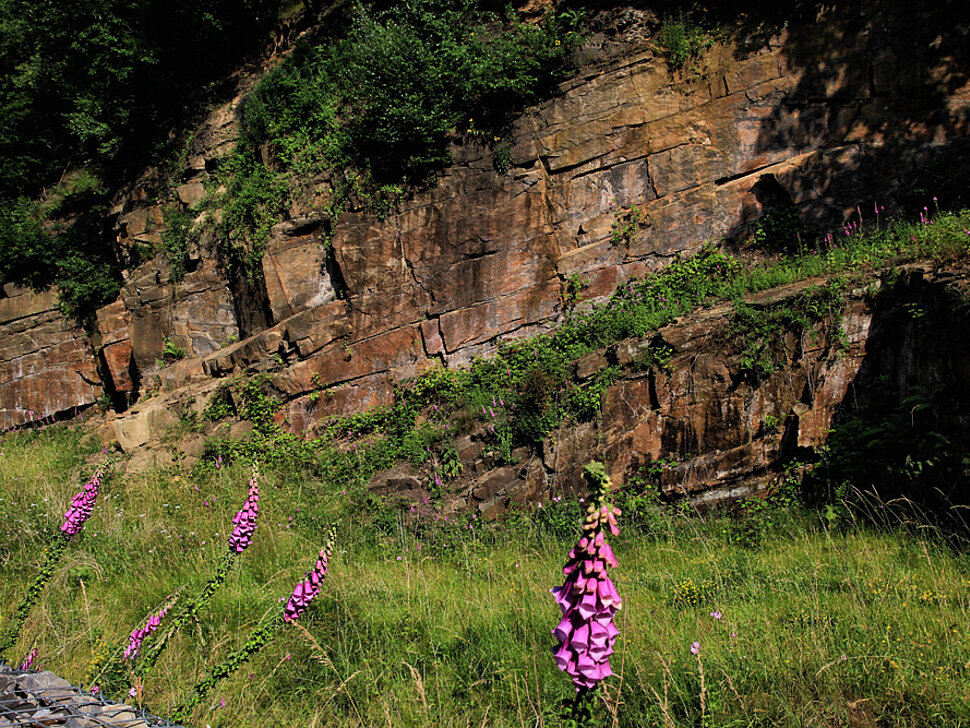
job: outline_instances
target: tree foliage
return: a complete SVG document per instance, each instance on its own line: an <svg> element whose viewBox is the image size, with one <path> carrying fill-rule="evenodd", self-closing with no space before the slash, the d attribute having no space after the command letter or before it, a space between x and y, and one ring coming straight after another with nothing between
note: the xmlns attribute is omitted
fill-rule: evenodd
<svg viewBox="0 0 970 728"><path fill-rule="evenodd" d="M248 100L243 113L244 133L235 155L223 171L226 194L220 201L227 239L258 242L288 206L287 179L303 180L316 171L331 170L335 189L334 212L353 197L353 203L379 208L383 201L421 184L449 161L449 144L463 138L479 136L494 144L512 113L544 95L573 69L573 53L579 41L577 13L550 14L534 25L495 12L482 0L405 0L382 10L357 4L325 41L317 37L298 46L290 57L260 83Z"/></svg>
<svg viewBox="0 0 970 728"><path fill-rule="evenodd" d="M82 315L115 296L124 264L110 236L109 200L122 181L164 154L167 132L188 115L189 102L259 45L281 11L283 0L79 0L67 4L44 0L0 0L0 283L10 281L41 287L57 283L66 307ZM351 197L373 201L399 196L408 186L422 183L449 160L448 145L463 135L494 135L514 110L539 97L568 72L577 38L575 13L552 15L532 25L498 13L492 0L408 0L395 4L363 3L343 7L260 84L244 106L244 131L236 152L219 172L225 194L212 202L222 208L225 242L259 254L259 242L287 208L296 187L315 173L330 170L337 184L334 210Z"/></svg>
<svg viewBox="0 0 970 728"><path fill-rule="evenodd" d="M185 99L217 78L260 43L276 19L281 0L213 0L205 3L177 0L0 0L0 282L14 281L41 287L57 283L66 306L78 314L104 302L118 291L118 262L103 229L109 194L131 170L137 170L156 154L168 131L186 112Z"/></svg>

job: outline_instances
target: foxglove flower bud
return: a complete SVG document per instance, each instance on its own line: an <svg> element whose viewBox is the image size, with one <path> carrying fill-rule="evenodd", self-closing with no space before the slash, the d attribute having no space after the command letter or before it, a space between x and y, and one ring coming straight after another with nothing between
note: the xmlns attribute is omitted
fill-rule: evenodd
<svg viewBox="0 0 970 728"><path fill-rule="evenodd" d="M31 669L37 657L38 653L38 648L34 647L27 655L25 655L24 659L20 665L18 670L25 671Z"/></svg>
<svg viewBox="0 0 970 728"><path fill-rule="evenodd" d="M238 554L243 552L250 544L255 531L259 508L258 470L254 462L250 484L249 495L243 506L233 519L234 529L229 540L229 550Z"/></svg>
<svg viewBox="0 0 970 728"><path fill-rule="evenodd" d="M124 652L124 659L133 660L138 654L144 640L160 626L161 622L174 603L174 597L170 602L163 607L158 613L151 615L144 625L134 630L129 637L129 643Z"/></svg>
<svg viewBox="0 0 970 728"><path fill-rule="evenodd" d="M79 533L84 524L90 516L99 490L105 467L102 463L96 470L87 484L73 498L69 508L64 517L65 519L60 530L68 537L72 537Z"/></svg>

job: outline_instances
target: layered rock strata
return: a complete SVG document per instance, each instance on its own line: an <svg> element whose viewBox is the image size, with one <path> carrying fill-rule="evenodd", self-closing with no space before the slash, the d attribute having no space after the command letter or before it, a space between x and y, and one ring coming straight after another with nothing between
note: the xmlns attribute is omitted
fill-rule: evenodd
<svg viewBox="0 0 970 728"><path fill-rule="evenodd" d="M970 271L965 265L954 269L936 264L914 264L882 276L892 284L882 284L879 279L849 292L840 311L808 328L779 330L770 345L775 370L760 376L744 366L743 343L735 337L733 305L727 303L694 313L661 329L648 340L625 340L576 361L576 376L589 377L607 366L621 366L622 377L604 393L600 415L595 421L561 427L534 449L523 447L513 453L518 462L511 466L498 463L494 438L483 425L454 443L465 475L449 484L448 510L472 511L493 519L511 506L522 508L568 493L584 493L582 467L591 459L603 460L617 483L652 480L662 500L688 499L694 508L706 509L776 489L816 460L832 429L851 405L887 396L901 403L914 391L940 392L956 416L938 425L957 443L970 444L970 395L965 385L970 369L970 308ZM426 496L431 475L405 465L376 476L370 486L382 496L420 502ZM746 302L756 310L788 303L825 280L809 280L749 296ZM671 348L669 364L642 369L645 352L659 345Z"/></svg>
<svg viewBox="0 0 970 728"><path fill-rule="evenodd" d="M327 221L310 203L294 202L289 219L274 227L262 261L262 281L243 280L217 262L211 239L192 247L183 280L172 280L163 257L130 271L120 299L98 313L91 352L70 326L57 335L76 357L77 379L66 382L61 358L50 364L28 344L0 344L4 361L35 357L29 376L4 373L0 401L7 412L63 412L94 401L102 380L117 403L175 390L204 392L221 376L257 370L268 371L288 401L288 418L302 430L325 418L388 402L394 381L440 364L457 367L493 350L500 339L529 335L555 323L572 282L583 284L581 298L599 301L624 282L722 235L740 235L765 212L792 204L806 222L825 226L894 201L921 165L944 154L951 163L970 158L970 83L966 24L954 23L946 7L918 11L890 2L860 20L821 15L818 24L781 31L752 52L716 46L696 72L673 74L650 45L651 17L626 9L610 37L594 34L584 52L584 69L551 99L525 111L506 136L508 171L498 172L494 146L473 140L453 148L454 160L432 188L414 195L386 218L356 210ZM193 139L175 197L185 210L199 204L212 169L231 150L243 95L215 111ZM118 202L120 244L156 244L165 219L150 178ZM118 437L131 448L143 446L145 432L135 422L147 409L138 406L117 420ZM327 181L318 180L307 199L326 198ZM640 429L630 446L656 451ZM629 397L649 396L649 386L630 384ZM185 359L172 364L172 350L185 352Z"/></svg>
<svg viewBox="0 0 970 728"><path fill-rule="evenodd" d="M92 347L83 331L59 311L56 291L35 292L8 284L4 286L0 300L0 430L51 417L93 403L103 390Z"/></svg>

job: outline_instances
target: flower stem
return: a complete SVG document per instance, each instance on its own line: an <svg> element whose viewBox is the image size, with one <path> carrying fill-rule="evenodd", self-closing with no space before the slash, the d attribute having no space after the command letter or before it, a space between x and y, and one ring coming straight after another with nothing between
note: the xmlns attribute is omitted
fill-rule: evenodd
<svg viewBox="0 0 970 728"><path fill-rule="evenodd" d="M28 589L24 598L5 629L3 635L0 639L0 657L16 643L23 625L32 607L39 597L45 586L52 577L58 563L69 543L69 538L58 532L47 548L47 555L43 566Z"/></svg>
<svg viewBox="0 0 970 728"><path fill-rule="evenodd" d="M175 615L170 626L164 633L153 639L151 634L146 641L150 645L144 649L142 658L136 662L134 672L136 676L143 677L148 674L164 650L169 640L183 626L190 620L194 619L220 586L224 583L234 563L236 555L231 551L227 551L219 568L213 578L209 580L198 597L190 602Z"/></svg>
<svg viewBox="0 0 970 728"><path fill-rule="evenodd" d="M216 684L233 673L261 649L265 644L273 639L278 631L284 624L282 615L278 615L255 630L242 648L232 654L223 662L212 669L206 678L197 683L192 689L193 694L173 711L169 718L176 722L182 722L186 720L191 710L201 703Z"/></svg>
<svg viewBox="0 0 970 728"><path fill-rule="evenodd" d="M596 711L597 686L589 689L583 688L578 691L572 700L567 702L564 713L563 728L594 728L602 723Z"/></svg>

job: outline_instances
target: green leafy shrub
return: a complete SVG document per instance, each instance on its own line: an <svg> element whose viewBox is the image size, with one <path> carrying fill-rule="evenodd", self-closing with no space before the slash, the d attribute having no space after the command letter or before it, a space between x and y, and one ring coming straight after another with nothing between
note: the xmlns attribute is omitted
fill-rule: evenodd
<svg viewBox="0 0 970 728"><path fill-rule="evenodd" d="M186 353L184 348L180 347L167 337L163 337L163 355L167 361L172 361L184 358Z"/></svg>
<svg viewBox="0 0 970 728"><path fill-rule="evenodd" d="M46 198L36 201L22 197L12 201L0 200L0 282L13 282L39 289L57 285L61 304L65 312L81 318L115 297L120 289L120 276L117 258L104 229L108 208L107 194L99 179L89 174L81 173L72 175L50 192Z"/></svg>
<svg viewBox="0 0 970 728"><path fill-rule="evenodd" d="M714 38L708 31L692 23L686 14L682 13L676 15L669 15L663 19L657 38L657 45L658 49L667 61L672 70L692 70L696 65L704 51L715 43Z"/></svg>
<svg viewBox="0 0 970 728"><path fill-rule="evenodd" d="M485 3L467 3L454 0L409 0L379 11L360 4L350 12L344 31L321 42L304 43L256 87L244 109L244 131L237 151L220 176L227 192L215 202L225 209L224 228L228 240L253 239L257 246L288 205L291 184L297 186L310 174L330 170L333 192L329 210L334 214L350 206L389 210L406 187L424 184L431 174L449 161L448 145L458 137L493 134L507 122L511 113L546 93L572 69L572 54L579 40L576 13L549 14L538 24L524 24L482 9ZM508 151L499 144L495 163L501 167Z"/></svg>
<svg viewBox="0 0 970 728"><path fill-rule="evenodd" d="M793 205L766 212L755 224L753 235L755 244L765 250L790 254L804 252L811 241L811 237Z"/></svg>
<svg viewBox="0 0 970 728"><path fill-rule="evenodd" d="M174 205L163 207L162 213L164 224L160 234L161 241L160 250L165 256L168 263L172 280L181 281L184 277L188 260L189 247L198 237L198 231L195 227L193 214Z"/></svg>
<svg viewBox="0 0 970 728"><path fill-rule="evenodd" d="M630 245L635 239L645 221L645 217L643 212L635 205L627 209L617 212L614 217L611 234L611 244L615 246L624 245Z"/></svg>
<svg viewBox="0 0 970 728"><path fill-rule="evenodd" d="M666 344L662 343L653 344L643 349L635 358L633 362L633 368L640 371L658 370L669 371L671 367L671 362L674 352L673 348Z"/></svg>

